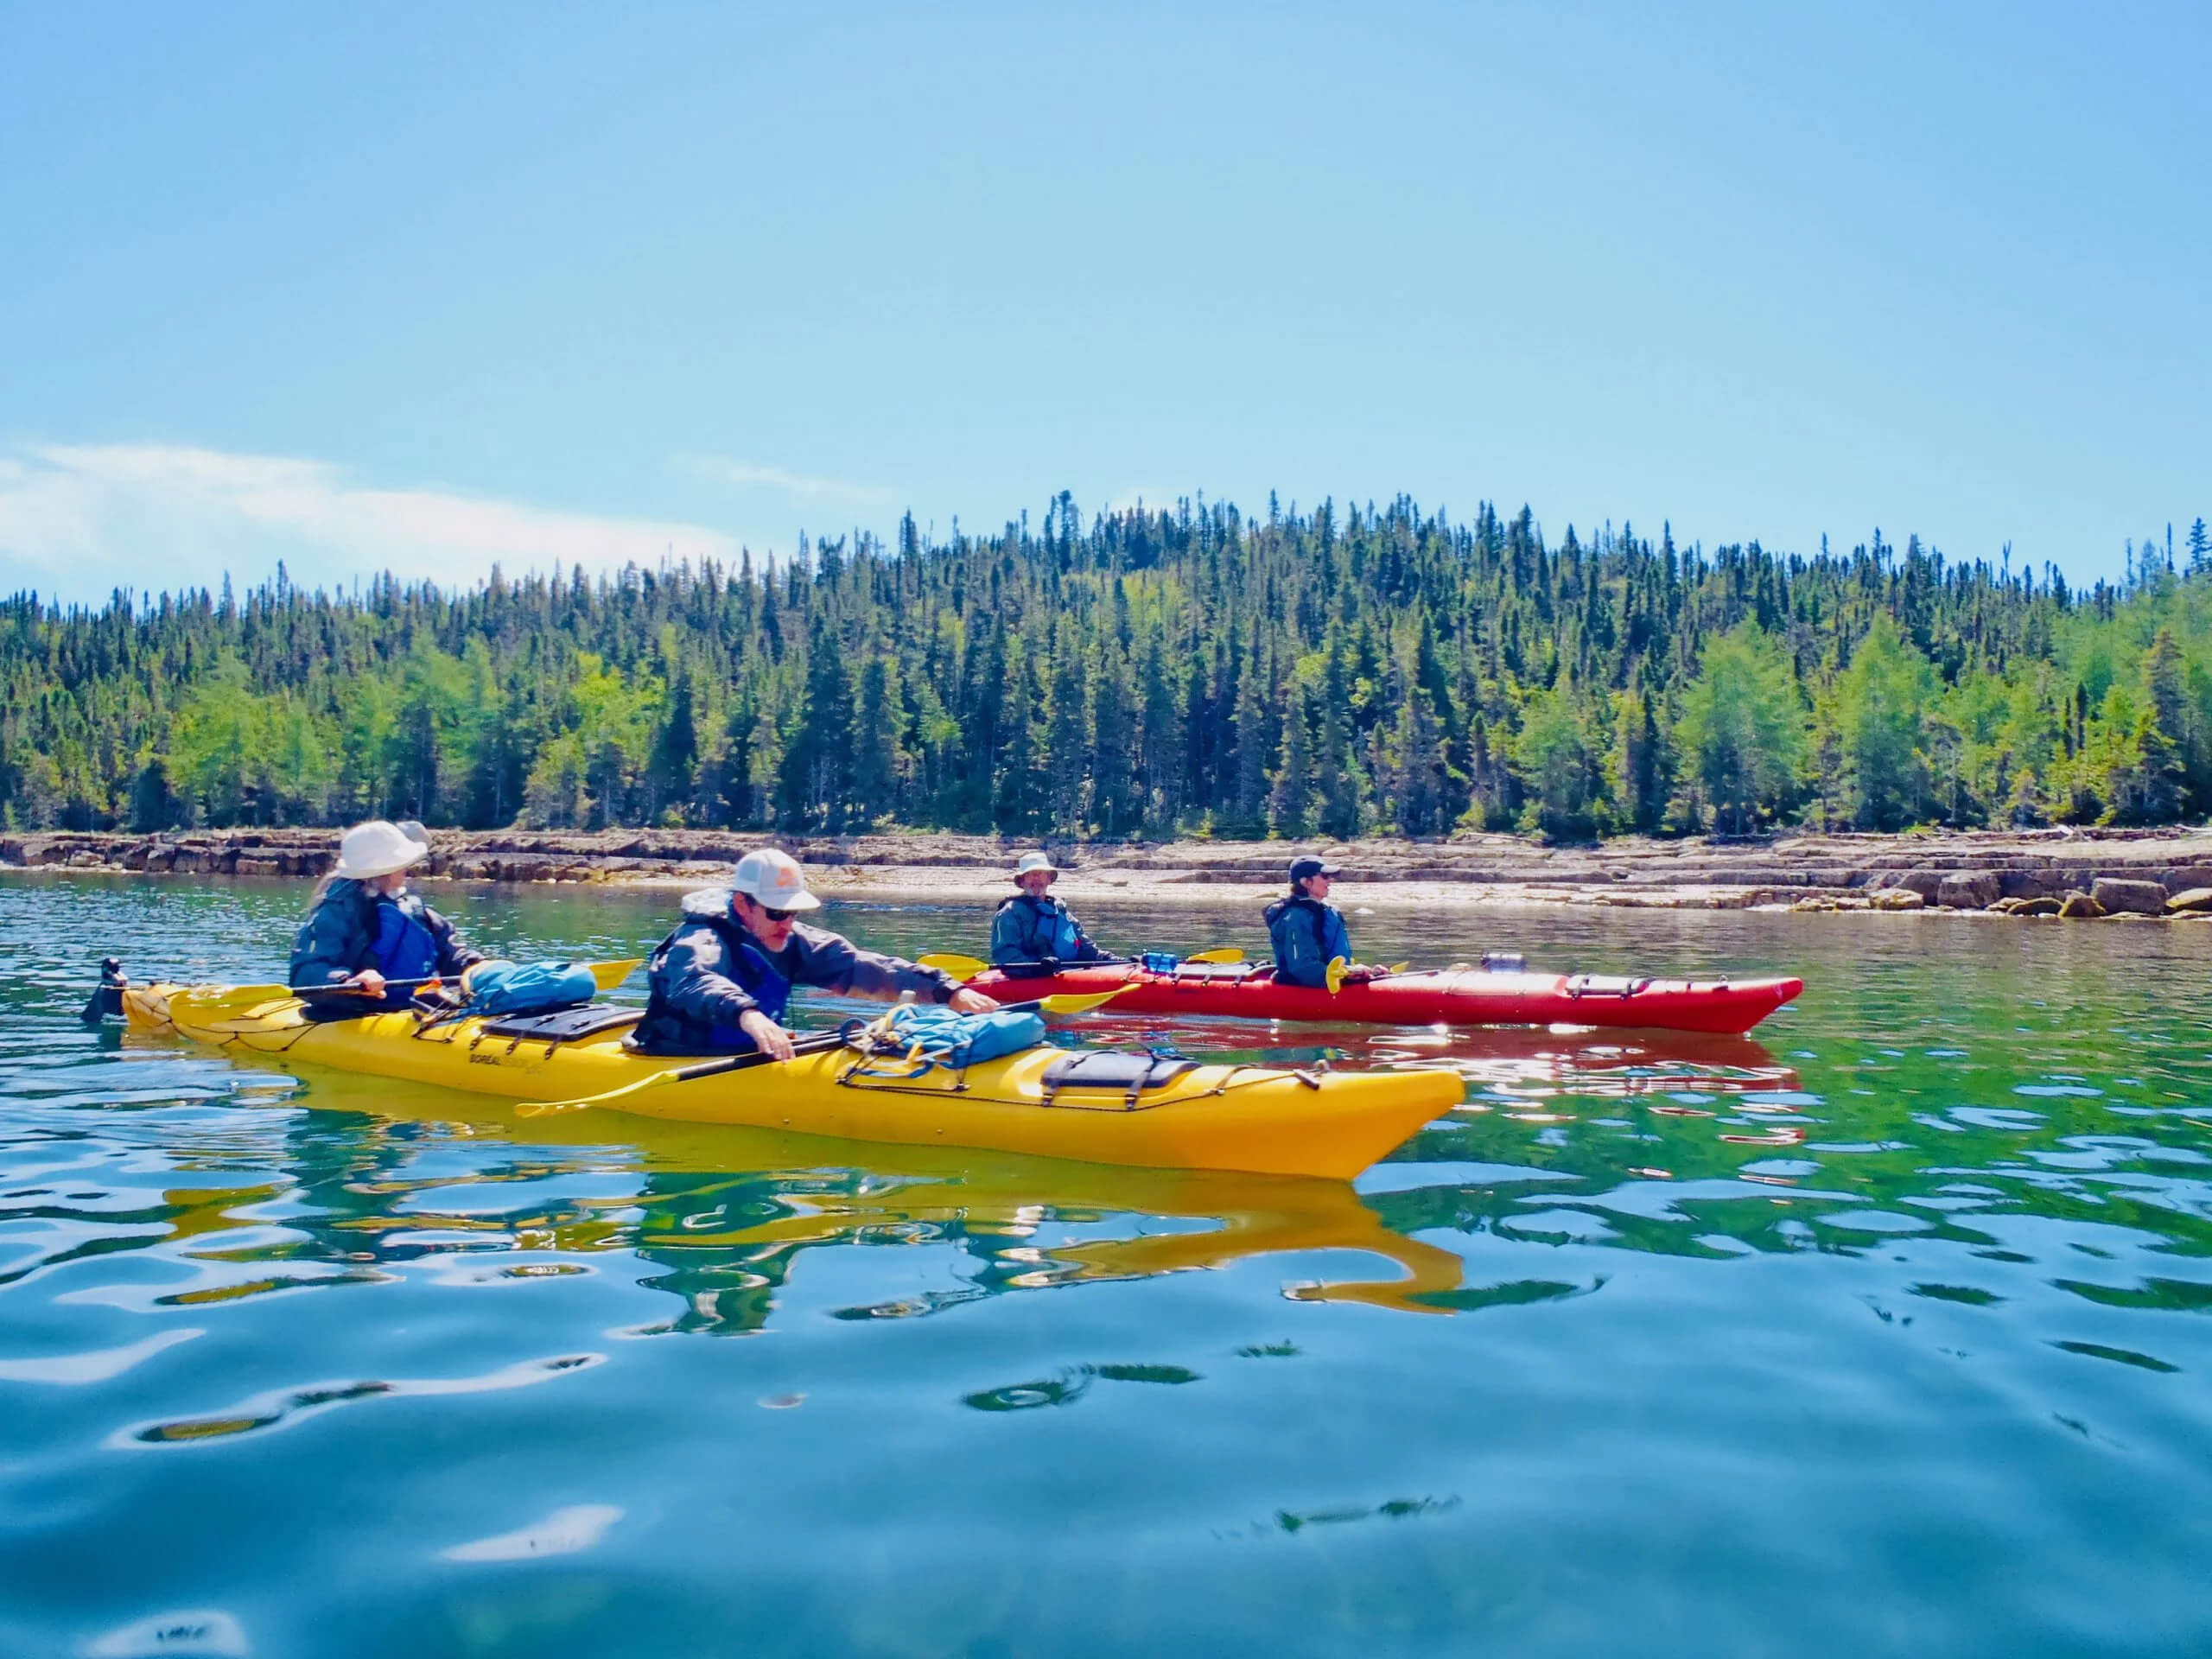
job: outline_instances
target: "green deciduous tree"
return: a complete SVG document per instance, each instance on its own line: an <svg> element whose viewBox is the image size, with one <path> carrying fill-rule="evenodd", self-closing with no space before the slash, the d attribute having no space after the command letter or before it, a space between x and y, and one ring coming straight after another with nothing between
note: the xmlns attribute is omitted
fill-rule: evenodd
<svg viewBox="0 0 2212 1659"><path fill-rule="evenodd" d="M1921 820L1931 806L1928 715L1936 696L1935 673L1925 656L1903 638L1894 621L1877 616L1821 713L1835 733L1849 820L1863 830L1896 830Z"/></svg>
<svg viewBox="0 0 2212 1659"><path fill-rule="evenodd" d="M1686 783L1711 810L1715 829L1739 834L1779 815L1793 803L1807 760L1807 717L1786 653L1757 622L1748 620L1707 643L1697 677L1685 688L1673 737L1684 763Z"/></svg>

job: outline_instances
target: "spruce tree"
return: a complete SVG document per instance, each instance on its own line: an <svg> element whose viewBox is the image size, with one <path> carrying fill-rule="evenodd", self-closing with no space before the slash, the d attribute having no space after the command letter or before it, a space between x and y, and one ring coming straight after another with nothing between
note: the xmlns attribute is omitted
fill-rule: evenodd
<svg viewBox="0 0 2212 1659"><path fill-rule="evenodd" d="M854 760L853 790L856 821L862 825L897 819L908 760L900 740L906 716L894 659L880 649L871 653L862 671L850 741Z"/></svg>
<svg viewBox="0 0 2212 1659"><path fill-rule="evenodd" d="M1045 747L1046 807L1050 828L1058 835L1072 836L1080 833L1084 822L1091 746L1090 698L1084 654L1075 644L1071 629L1053 653Z"/></svg>
<svg viewBox="0 0 2212 1659"><path fill-rule="evenodd" d="M1128 836L1141 825L1141 804L1135 785L1139 769L1137 714L1135 690L1117 628L1116 635L1102 643L1094 672L1093 743L1094 764L1091 814L1099 836L1111 838ZM1120 623L1126 625L1126 601L1122 602ZM1116 594L1124 592L1117 581Z"/></svg>
<svg viewBox="0 0 2212 1659"><path fill-rule="evenodd" d="M694 715L694 691L689 667L678 671L646 767L647 814L652 817L672 806L680 815L688 802L698 757L698 743Z"/></svg>
<svg viewBox="0 0 2212 1659"><path fill-rule="evenodd" d="M1274 833L1287 838L1302 838L1312 830L1317 798L1313 747L1308 697L1294 680L1287 687L1282 741L1278 766L1272 778L1268 803L1269 823Z"/></svg>

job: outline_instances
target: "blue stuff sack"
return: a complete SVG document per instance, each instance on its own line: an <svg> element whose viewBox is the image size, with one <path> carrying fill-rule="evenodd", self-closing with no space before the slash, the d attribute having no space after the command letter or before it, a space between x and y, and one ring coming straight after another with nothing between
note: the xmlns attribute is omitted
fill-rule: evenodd
<svg viewBox="0 0 2212 1659"><path fill-rule="evenodd" d="M978 1014L961 1014L942 1006L901 1005L887 1016L889 1041L887 1045L910 1052L918 1048L918 1058L957 1069L1027 1050L1045 1042L1046 1023L1037 1013L1004 1009Z"/></svg>
<svg viewBox="0 0 2212 1659"><path fill-rule="evenodd" d="M480 963L471 971L467 1010L471 1014L505 1017L548 1013L589 1003L597 995L597 982L590 967L566 961L519 964L501 961Z"/></svg>
<svg viewBox="0 0 2212 1659"><path fill-rule="evenodd" d="M1176 970L1180 959L1172 953L1160 952L1144 952L1140 959L1143 969L1147 972L1160 975L1173 975Z"/></svg>

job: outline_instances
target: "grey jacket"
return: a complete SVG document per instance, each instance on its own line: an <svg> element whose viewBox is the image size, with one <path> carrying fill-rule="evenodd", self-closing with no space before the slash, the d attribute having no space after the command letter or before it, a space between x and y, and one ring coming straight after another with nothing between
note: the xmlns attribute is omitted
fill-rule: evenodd
<svg viewBox="0 0 2212 1659"><path fill-rule="evenodd" d="M683 919L654 951L649 962L649 1007L638 1032L638 1045L649 1053L712 1054L749 1052L756 1046L738 1024L747 1012L757 1009L781 1022L791 988L804 985L836 993L890 997L911 989L921 1001L947 1003L959 988L958 982L944 973L903 959L861 950L836 933L798 923L783 950L772 952L734 915L729 888L696 892L683 899Z"/></svg>

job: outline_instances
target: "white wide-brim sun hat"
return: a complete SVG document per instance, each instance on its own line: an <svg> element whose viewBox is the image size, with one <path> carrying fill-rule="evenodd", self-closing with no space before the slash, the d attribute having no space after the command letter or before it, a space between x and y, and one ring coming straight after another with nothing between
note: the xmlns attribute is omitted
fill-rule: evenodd
<svg viewBox="0 0 2212 1659"><path fill-rule="evenodd" d="M821 901L806 890L803 871L796 861L777 849L764 849L747 854L737 863L732 882L733 890L751 898L765 908L780 911L804 911L818 908Z"/></svg>
<svg viewBox="0 0 2212 1659"><path fill-rule="evenodd" d="M1040 870L1056 876L1060 871L1051 861L1048 855L1040 850L1022 854L1019 858L1014 874L1016 881L1029 873Z"/></svg>
<svg viewBox="0 0 2212 1659"><path fill-rule="evenodd" d="M366 880L406 869L430 855L428 844L412 839L391 822L378 820L357 824L341 837L339 861L333 874L345 879Z"/></svg>

